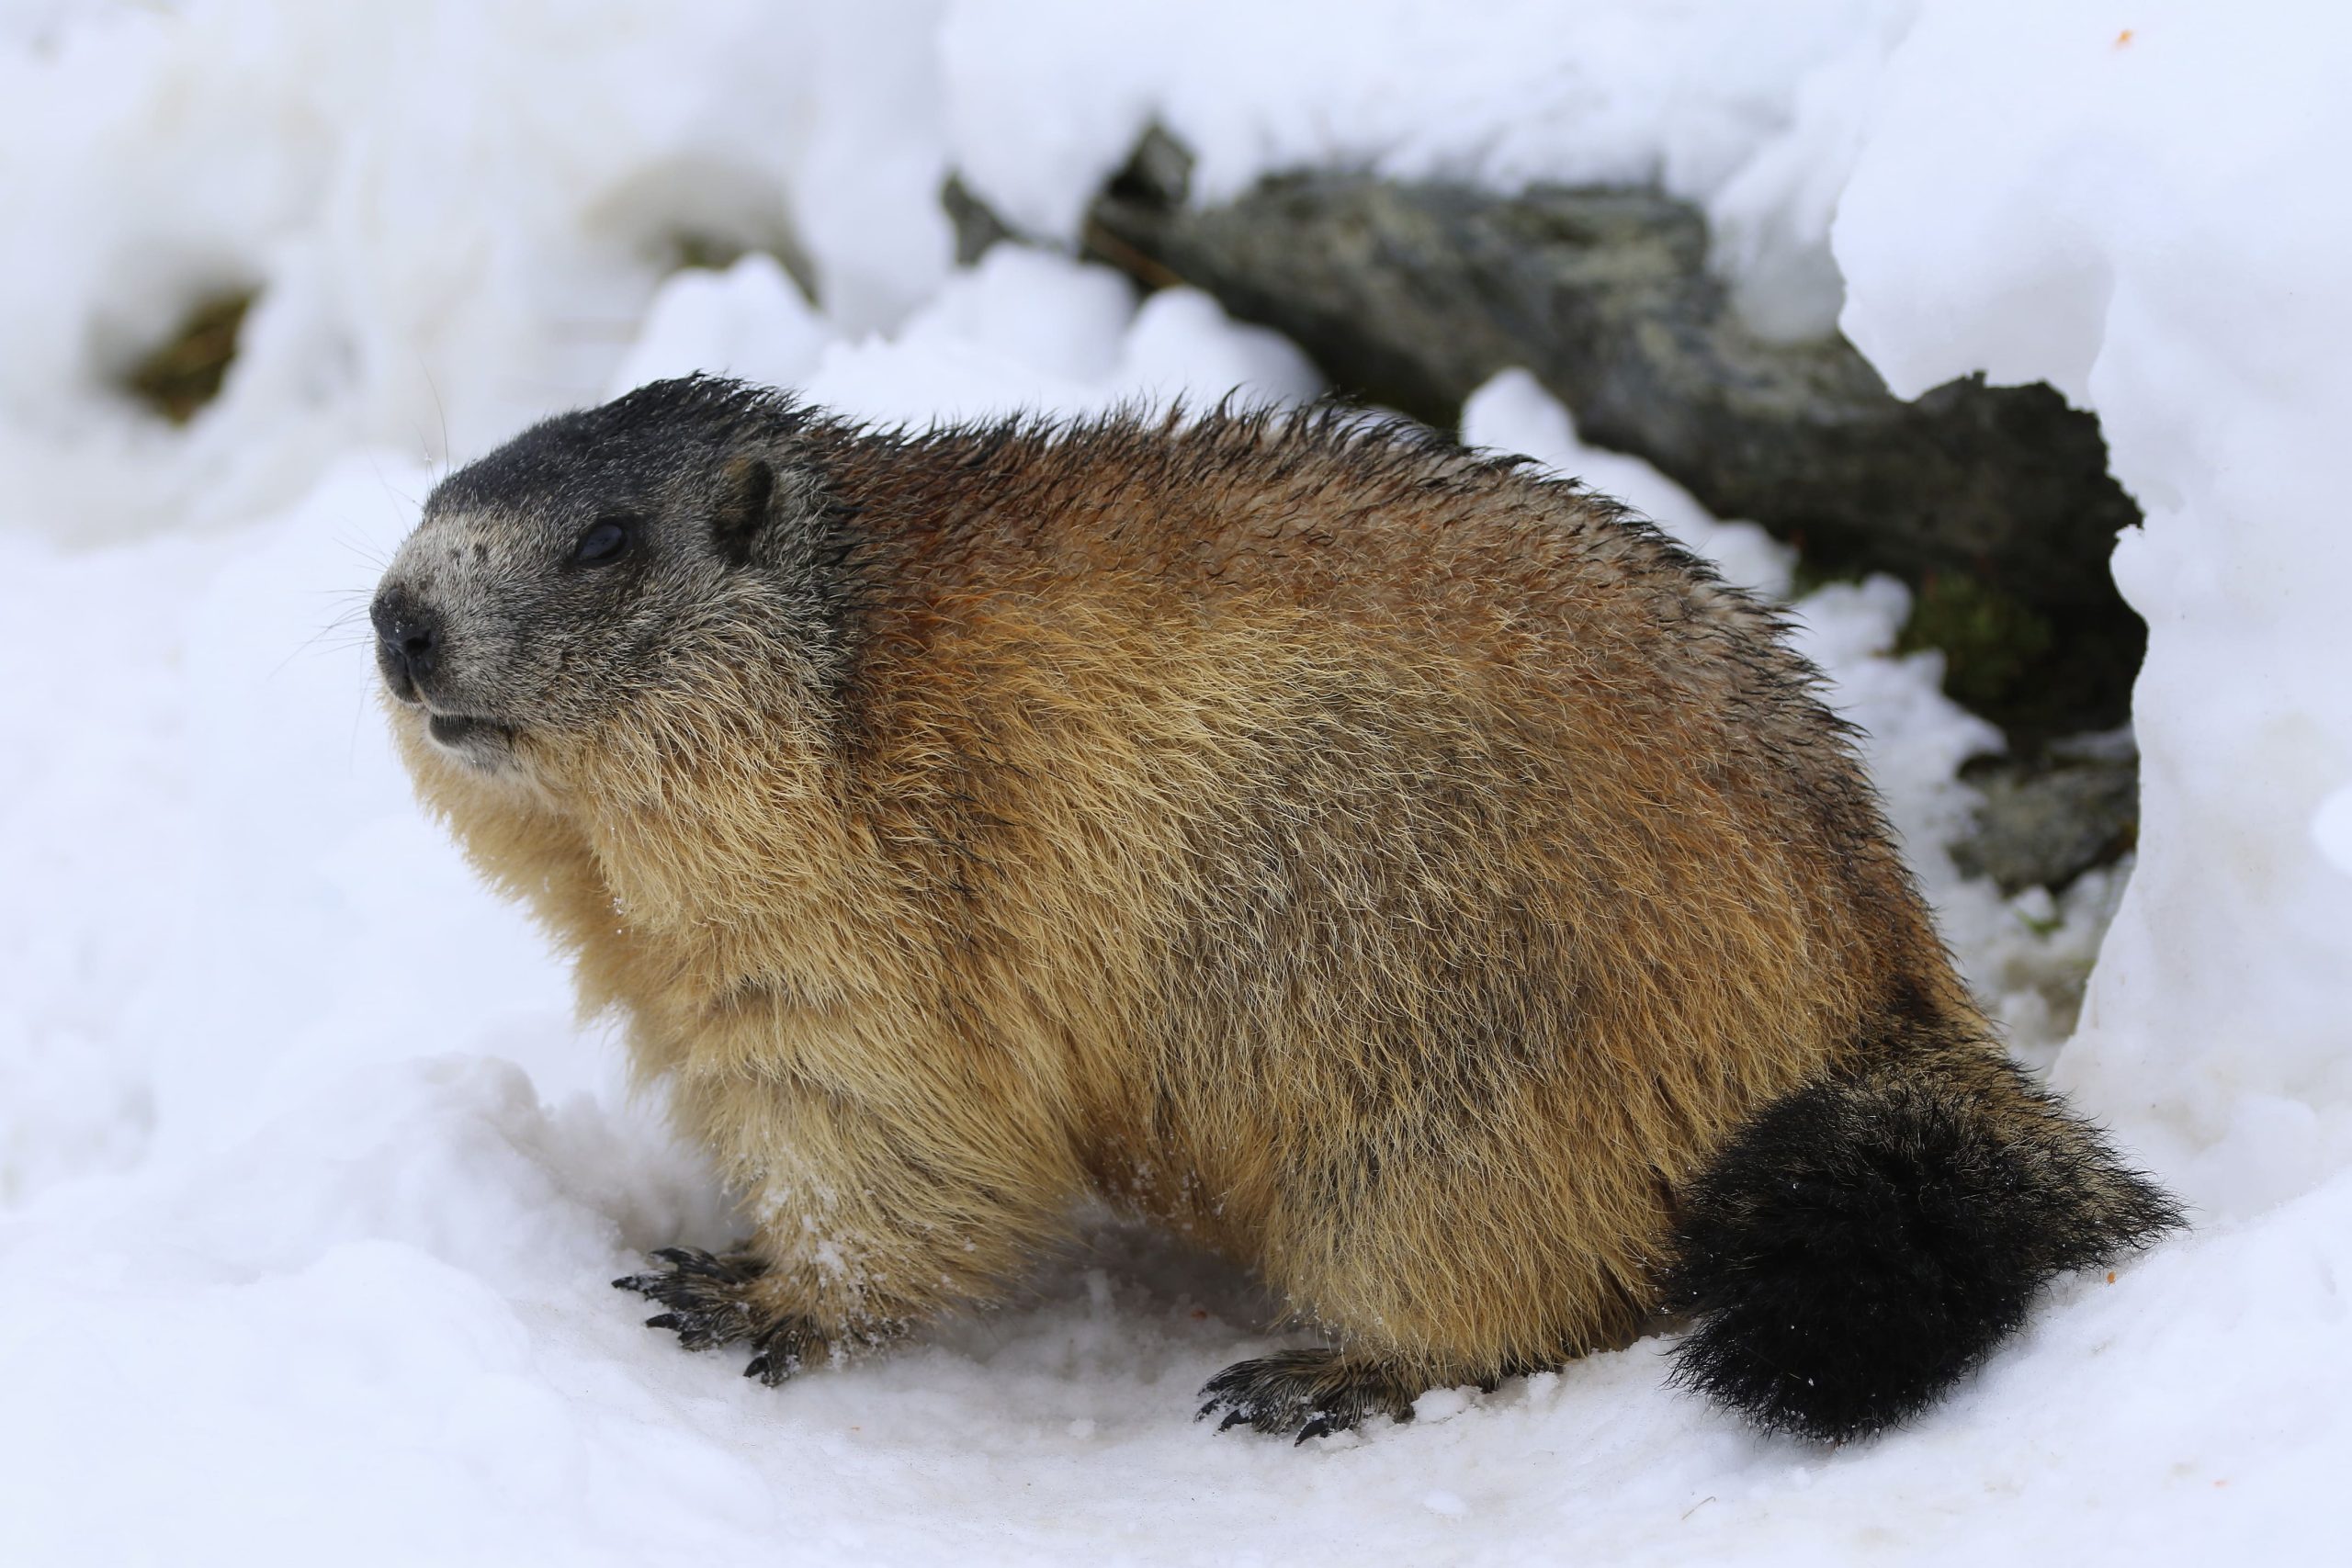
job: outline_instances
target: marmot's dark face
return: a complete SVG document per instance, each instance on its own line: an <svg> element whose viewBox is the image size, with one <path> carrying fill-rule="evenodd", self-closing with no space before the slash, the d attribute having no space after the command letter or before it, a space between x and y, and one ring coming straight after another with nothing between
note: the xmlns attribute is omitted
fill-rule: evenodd
<svg viewBox="0 0 2352 1568"><path fill-rule="evenodd" d="M371 606L379 669L390 695L437 746L476 766L496 772L527 752L530 736L592 728L649 691L692 675L698 658L726 657L709 639L722 628L761 625L786 647L819 653L831 630L811 583L812 539L822 523L822 490L792 442L802 416L786 400L729 383L699 379L658 383L609 405L549 420L441 482L388 570Z"/></svg>

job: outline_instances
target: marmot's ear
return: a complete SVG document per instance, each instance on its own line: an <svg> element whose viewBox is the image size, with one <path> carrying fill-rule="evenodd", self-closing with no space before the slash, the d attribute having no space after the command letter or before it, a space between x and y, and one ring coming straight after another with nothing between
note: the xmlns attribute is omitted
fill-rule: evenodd
<svg viewBox="0 0 2352 1568"><path fill-rule="evenodd" d="M748 457L729 463L723 476L721 494L712 523L714 544L721 557L733 566L749 565L759 536L768 523L775 491L775 474L768 461Z"/></svg>

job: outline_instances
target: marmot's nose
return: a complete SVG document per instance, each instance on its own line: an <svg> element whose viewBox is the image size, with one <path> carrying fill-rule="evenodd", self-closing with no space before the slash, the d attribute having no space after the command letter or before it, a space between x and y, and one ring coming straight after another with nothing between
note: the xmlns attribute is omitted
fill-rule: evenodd
<svg viewBox="0 0 2352 1568"><path fill-rule="evenodd" d="M440 615L429 606L418 603L402 589L389 586L379 592L371 605L370 617L378 634L377 653L380 671L393 694L405 701L419 701L422 688L436 668L440 646Z"/></svg>

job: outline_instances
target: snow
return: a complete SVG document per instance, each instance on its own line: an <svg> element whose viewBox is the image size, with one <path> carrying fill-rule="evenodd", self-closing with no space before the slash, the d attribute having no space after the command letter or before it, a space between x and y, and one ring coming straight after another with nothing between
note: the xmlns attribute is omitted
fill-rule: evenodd
<svg viewBox="0 0 2352 1568"><path fill-rule="evenodd" d="M1783 0L1767 8L1733 0L1566 5L1554 0L1488 0L1467 26L1458 7L1426 0L1135 0L1112 7L1078 0L1003 0L951 6L940 44L950 140L967 184L1024 232L1075 237L1087 201L1156 120L1195 153L1191 197L1207 203L1234 197L1263 173L1295 167L1360 166L1398 177L1470 177L1493 186L1650 182L1708 207L1721 261L1757 326L1796 337L1828 326L1841 299L1826 237L1874 79L1913 8L1910 0Z"/></svg>
<svg viewBox="0 0 2352 1568"><path fill-rule="evenodd" d="M2324 1554L2352 1439L2344 1280L2352 1277L2352 715L2336 589L2352 552L2331 508L2334 439L2352 413L2352 308L2338 287L2351 220L2328 200L2352 126L2335 86L2352 24L2316 9L1837 4L1498 6L1467 28L1444 6L573 5L13 4L0 17L0 614L11 635L0 762L0 1562L826 1562L1979 1561L1994 1551L2159 1562ZM435 475L538 414L686 368L733 368L881 421L1317 389L1298 352L1183 289L1143 299L1103 270L1015 249L957 271L934 193L950 166L1024 226L1066 235L1087 192L1153 117L1198 147L1205 197L1302 160L1515 182L1652 177L1710 206L1723 265L1760 324L1794 330L1833 312L1901 391L1968 371L2048 378L2099 414L2149 525L2118 549L2119 581L2153 626L2134 714L2148 768L2138 865L2013 901L1958 876L1939 846L1970 806L1956 765L1989 736L1937 693L1934 656L1891 653L1907 604L1891 581L1826 585L1796 602L1807 647L1832 672L1958 953L2019 1047L2198 1203L2198 1230L2118 1273L2064 1281L2014 1344L1915 1427L1831 1453L1758 1438L1664 1386L1658 1342L1482 1392L1433 1390L1414 1422L1290 1448L1193 1426L1193 1389L1274 1339L1250 1281L1098 1214L1013 1306L772 1392L650 1331L608 1281L653 1247L732 1235L722 1193L622 1086L618 1050L520 914L489 897L416 810L381 729L360 609ZM1787 593L1787 552L1630 458L1589 449L1532 378L1506 372L1471 400L1464 430L1625 497L1741 581ZM108 378L209 288L263 288L223 397L181 431L131 409ZM673 269L686 239L750 251L723 271Z"/></svg>
<svg viewBox="0 0 2352 1568"><path fill-rule="evenodd" d="M918 0L778 9L749 0L703 0L679 17L629 0L308 6L261 0L174 8L30 6L20 22L33 46L0 51L10 222L0 232L10 354L0 367L0 462L40 495L72 495L74 537L120 536L162 526L225 526L298 498L334 453L371 445L444 457L481 450L550 407L593 396L675 252L689 242L775 251L799 259L841 330L858 333L893 323L937 288L952 261L952 231L936 200L946 149L926 115L922 39L933 8ZM127 416L107 381L205 294L251 285L263 290L220 406L182 436Z"/></svg>
<svg viewBox="0 0 2352 1568"><path fill-rule="evenodd" d="M2352 412L2352 304L2339 286L2352 218L2321 194L2339 183L2329 159L2352 142L2352 113L2338 87L2352 23L2335 10L2283 6L2223 15L2188 4L2051 9L2025 4L1930 7L1888 67L1871 135L1838 216L1835 244L1851 288L1846 328L1902 393L1981 366L1999 379L2045 378L2101 416L2114 471L2147 513L2115 553L2117 582L2151 627L2133 716L2144 754L2143 852L2091 984L2086 1028L2058 1064L2057 1080L2093 1095L2209 1214L2251 1215L2341 1174L2352 1160L2352 879L2339 852L2352 753L2340 585L2352 578L2352 547L2328 453ZM2189 134L2180 125L2187 104L2226 134Z"/></svg>

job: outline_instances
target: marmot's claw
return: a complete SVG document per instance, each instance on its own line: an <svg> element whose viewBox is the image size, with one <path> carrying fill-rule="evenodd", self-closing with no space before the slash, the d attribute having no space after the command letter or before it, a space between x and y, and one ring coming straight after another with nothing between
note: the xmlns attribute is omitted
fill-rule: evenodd
<svg viewBox="0 0 2352 1568"><path fill-rule="evenodd" d="M804 1319L790 1317L770 1325L752 1337L757 1353L746 1367L743 1376L757 1377L765 1386L775 1387L802 1369L808 1359L826 1345L822 1335Z"/></svg>
<svg viewBox="0 0 2352 1568"><path fill-rule="evenodd" d="M730 1279L754 1278L765 1271L766 1263L747 1250L747 1244L741 1244L723 1254L715 1255L704 1249L681 1247L656 1249L651 1256L670 1264L674 1271Z"/></svg>
<svg viewBox="0 0 2352 1568"><path fill-rule="evenodd" d="M669 1312L646 1319L646 1326L676 1332L682 1348L698 1351L735 1341L749 1333L751 1317L748 1308L739 1305L704 1313Z"/></svg>
<svg viewBox="0 0 2352 1568"><path fill-rule="evenodd" d="M622 1277L612 1281L614 1287L633 1291L671 1309L646 1320L647 1326L676 1332L682 1347L697 1351L752 1337L757 1327L752 1305L743 1298L744 1289L768 1270L764 1260L740 1249L718 1256L697 1248L674 1247L657 1250L652 1256L671 1265L668 1269Z"/></svg>
<svg viewBox="0 0 2352 1568"><path fill-rule="evenodd" d="M1196 1414L1195 1420L1223 1410L1219 1432L1242 1425L1270 1435L1293 1434L1298 1442L1351 1428L1371 1414L1385 1413L1400 1421L1411 1418L1413 1391L1408 1392L1407 1380L1384 1365L1346 1360L1336 1350L1301 1350L1238 1363L1214 1377L1201 1391L1209 1397Z"/></svg>

